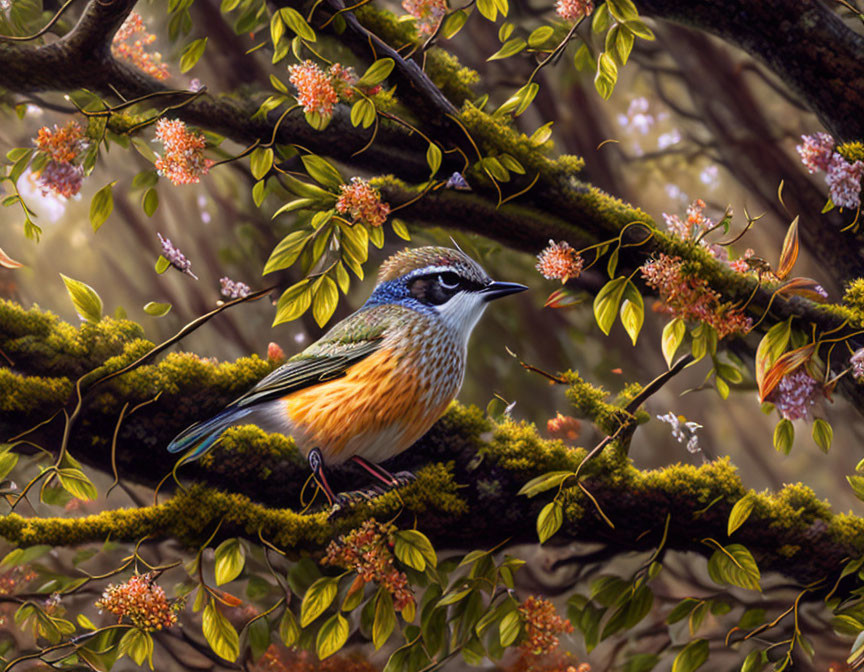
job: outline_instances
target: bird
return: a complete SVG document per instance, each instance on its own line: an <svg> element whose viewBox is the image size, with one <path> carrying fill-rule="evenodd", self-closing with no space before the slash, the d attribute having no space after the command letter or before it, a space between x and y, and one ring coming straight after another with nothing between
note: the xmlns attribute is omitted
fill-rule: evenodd
<svg viewBox="0 0 864 672"><path fill-rule="evenodd" d="M209 420L193 424L172 440L167 449L173 453L188 451L182 461L198 459L214 446L226 429L237 424L255 424L267 431L291 436L307 460L315 481L332 507L339 508L352 501L351 493L335 494L327 481L326 469L352 460L389 490L414 479L410 472L390 473L379 464L411 447L442 416L461 388L465 372L469 337L490 301L529 289L520 283L493 281L482 266L461 250L438 246L402 249L382 263L377 283L367 301L355 312L335 325L319 339L271 373ZM381 494L382 488L371 488L372 493Z"/></svg>

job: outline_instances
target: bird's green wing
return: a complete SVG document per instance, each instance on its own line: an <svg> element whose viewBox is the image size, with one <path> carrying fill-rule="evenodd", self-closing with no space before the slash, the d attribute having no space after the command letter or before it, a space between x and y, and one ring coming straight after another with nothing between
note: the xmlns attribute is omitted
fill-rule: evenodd
<svg viewBox="0 0 864 672"><path fill-rule="evenodd" d="M343 376L352 365L372 354L380 348L387 322L379 312L373 308L356 313L337 324L319 340L262 379L257 385L234 402L232 406L244 407L268 400L282 397L294 391Z"/></svg>

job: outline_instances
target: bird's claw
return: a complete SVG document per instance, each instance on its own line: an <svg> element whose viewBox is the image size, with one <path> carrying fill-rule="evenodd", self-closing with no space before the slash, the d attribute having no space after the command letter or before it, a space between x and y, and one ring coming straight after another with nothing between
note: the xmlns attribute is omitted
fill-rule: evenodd
<svg viewBox="0 0 864 672"><path fill-rule="evenodd" d="M408 484L416 480L416 476L412 472L408 471L401 471L394 474L395 484L394 482L394 487L403 486Z"/></svg>

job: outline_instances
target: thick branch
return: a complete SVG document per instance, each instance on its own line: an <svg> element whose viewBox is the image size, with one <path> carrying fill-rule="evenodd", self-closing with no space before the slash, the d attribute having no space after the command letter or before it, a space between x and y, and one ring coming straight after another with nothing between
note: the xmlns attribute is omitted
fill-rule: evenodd
<svg viewBox="0 0 864 672"><path fill-rule="evenodd" d="M854 140L864 138L864 116L860 113L864 106L864 38L845 25L841 19L820 0L727 0L708 2L694 2L690 0L637 0L638 9L648 15L685 24L716 35L748 52L770 68L818 115L825 127L841 140ZM730 90L721 95L735 95Z"/></svg>

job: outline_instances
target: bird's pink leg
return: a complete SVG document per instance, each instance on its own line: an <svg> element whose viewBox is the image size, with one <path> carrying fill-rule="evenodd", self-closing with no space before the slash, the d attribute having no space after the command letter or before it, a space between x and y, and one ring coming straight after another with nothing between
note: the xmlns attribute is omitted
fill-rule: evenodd
<svg viewBox="0 0 864 672"><path fill-rule="evenodd" d="M328 483L324 471L324 463L322 453L318 448L314 448L310 452L307 459L312 470L315 481L323 491L328 500L330 507L334 504L336 497Z"/></svg>

